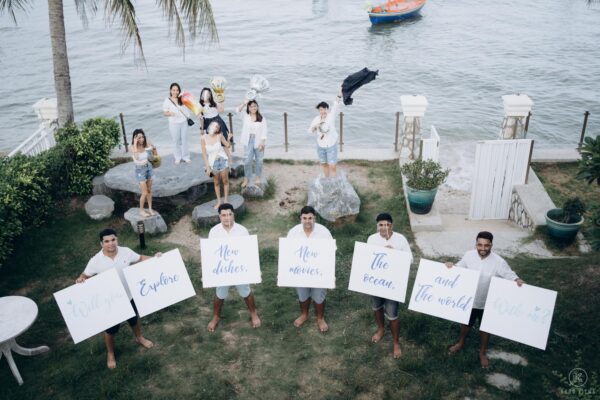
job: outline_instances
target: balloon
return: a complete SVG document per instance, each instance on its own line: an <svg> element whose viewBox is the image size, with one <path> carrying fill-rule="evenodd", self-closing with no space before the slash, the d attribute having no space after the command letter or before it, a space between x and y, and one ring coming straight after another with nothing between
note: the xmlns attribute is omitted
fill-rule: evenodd
<svg viewBox="0 0 600 400"><path fill-rule="evenodd" d="M182 103L196 115L197 115L204 111L200 104L199 103L196 99L190 92L184 91L181 96Z"/></svg>

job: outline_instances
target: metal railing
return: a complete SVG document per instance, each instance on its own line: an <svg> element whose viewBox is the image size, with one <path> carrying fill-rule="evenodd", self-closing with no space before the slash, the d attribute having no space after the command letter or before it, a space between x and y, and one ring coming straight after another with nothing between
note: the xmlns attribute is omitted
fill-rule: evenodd
<svg viewBox="0 0 600 400"><path fill-rule="evenodd" d="M55 146L56 144L54 134L57 129L57 121L56 120L49 122L42 122L36 131L16 148L8 154L9 158L19 153L30 156L37 155Z"/></svg>

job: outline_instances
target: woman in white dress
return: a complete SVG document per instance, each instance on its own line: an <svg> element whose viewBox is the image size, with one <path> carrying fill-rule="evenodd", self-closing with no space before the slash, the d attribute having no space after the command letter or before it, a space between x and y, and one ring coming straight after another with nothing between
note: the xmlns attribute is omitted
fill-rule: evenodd
<svg viewBox="0 0 600 400"><path fill-rule="evenodd" d="M168 117L169 123L169 128L174 146L174 152L175 164L179 164L183 160L186 164L191 162L187 141L188 119L190 115L189 111L183 104L180 97L181 93L181 89L178 83L171 83L169 96L163 101L163 114Z"/></svg>

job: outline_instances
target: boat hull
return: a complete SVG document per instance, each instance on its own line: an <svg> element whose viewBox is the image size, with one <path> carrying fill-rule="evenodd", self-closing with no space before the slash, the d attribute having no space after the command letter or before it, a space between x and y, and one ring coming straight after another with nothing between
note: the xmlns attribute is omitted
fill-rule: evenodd
<svg viewBox="0 0 600 400"><path fill-rule="evenodd" d="M423 4L415 8L409 10L398 12L368 12L370 20L373 25L398 21L401 20L411 18L417 15L423 7L425 5Z"/></svg>

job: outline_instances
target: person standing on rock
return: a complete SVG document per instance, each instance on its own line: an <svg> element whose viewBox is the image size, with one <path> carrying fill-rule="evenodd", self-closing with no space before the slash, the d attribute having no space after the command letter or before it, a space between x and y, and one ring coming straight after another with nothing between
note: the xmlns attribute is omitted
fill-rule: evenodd
<svg viewBox="0 0 600 400"><path fill-rule="evenodd" d="M300 306L301 314L294 322L294 326L298 328L304 324L309 318L309 311L311 299L314 303L318 329L322 333L328 331L328 326L325 320L325 301L327 289L323 288L312 288L298 287L296 289L298 296ZM291 229L287 234L287 238L312 239L333 239L332 235L326 227L320 224L316 223L316 212L314 208L310 206L306 206L301 209L300 223Z"/></svg>
<svg viewBox="0 0 600 400"><path fill-rule="evenodd" d="M186 163L191 163L190 155L187 142L188 119L190 116L188 109L184 107L180 97L181 93L181 89L178 83L172 83L170 86L170 95L163 101L163 115L168 116L169 125L169 129L173 141L175 164L179 164L182 160Z"/></svg>
<svg viewBox="0 0 600 400"><path fill-rule="evenodd" d="M132 136L132 143L131 152L135 168L135 175L140 187L139 213L142 217L146 217L156 215L156 213L152 208L152 186L153 168L150 162L152 158L152 153L156 148L146 138L144 131L141 129L135 129ZM144 204L147 200L148 206L148 212L145 211Z"/></svg>
<svg viewBox="0 0 600 400"><path fill-rule="evenodd" d="M219 206L218 210L220 223L216 225L209 231L208 238L210 239L236 237L249 235L248 230L242 225L235 223L234 216L234 209L232 205L228 203L224 203ZM213 316L207 327L209 332L214 332L220 321L221 310L225 300L228 296L230 286L217 287L213 301ZM252 327L257 328L261 326L261 322L256 310L254 298L249 284L235 285L240 296L244 299L250 314Z"/></svg>
<svg viewBox="0 0 600 400"><path fill-rule="evenodd" d="M484 307L492 277L498 277L510 280L514 280L520 288L524 283L510 267L504 259L492 251L493 241L493 236L491 232L483 231L478 233L476 240L476 249L467 251L462 258L456 265L457 267L480 271L478 284L468 325L460 324L460 333L458 342L453 345L449 348L449 354L454 354L460 351L464 346L467 335L477 319L481 322L484 311ZM480 346L479 357L482 368L486 368L490 365L487 356L487 350L490 338L490 334L486 332L480 331ZM445 263L449 269L455 266L451 263Z"/></svg>
<svg viewBox="0 0 600 400"><path fill-rule="evenodd" d="M229 167L232 161L232 158L230 149L231 145L222 135L220 129L220 124L214 120L208 127L208 134L201 136L201 144L202 154L204 162L206 175L212 177L216 196L216 203L214 207L217 210L221 204L220 188L223 183L224 204L228 202L229 188Z"/></svg>
<svg viewBox="0 0 600 400"><path fill-rule="evenodd" d="M85 269L76 280L76 283L83 283L89 278L93 276L112 269L116 270L130 300L132 306L135 312L135 316L127 320L133 332L136 342L148 349L153 347L154 343L142 336L137 309L134 302L123 273L123 269L131 265L151 258L150 256L140 255L129 248L118 246L117 232L112 229L108 228L101 231L99 235L100 239L101 250L94 256L89 261ZM114 352L114 336L120 328L120 323L106 330L103 335L105 344L107 351L107 366L110 370L116 368L116 360ZM161 252L155 254L156 257L161 257Z"/></svg>
<svg viewBox="0 0 600 400"><path fill-rule="evenodd" d="M317 141L317 150L319 161L323 168L323 173L325 177L336 177L337 153L337 147L338 135L335 126L335 120L342 97L341 88L333 104L332 110L329 110L329 104L323 101L319 103L316 108L320 114L314 118L309 127L308 132L316 135Z"/></svg>
<svg viewBox="0 0 600 400"><path fill-rule="evenodd" d="M390 321L390 325L393 341L393 358L401 358L401 350L399 342L399 319L398 321L399 302L375 296L372 296L372 306L375 313L375 318L377 325L377 331L372 337L373 343L378 343L383 337L385 332L384 317ZM412 253L408 242L402 234L393 231L393 221L390 213L382 213L376 216L377 228L377 232L368 237L367 244L384 247L406 252L410 254L412 263Z"/></svg>
<svg viewBox="0 0 600 400"><path fill-rule="evenodd" d="M257 102L254 100L246 101L236 108L238 113L242 118L243 124L241 138L241 143L244 147L245 154L244 169L244 178L241 186L244 187L248 184L249 179L252 175L252 164L254 158L255 164L255 184L260 186L261 180L264 152L267 136L267 123L266 118L261 115ZM241 113L245 105L246 113Z"/></svg>

